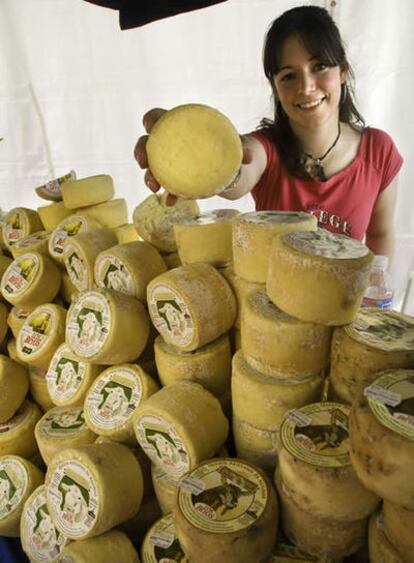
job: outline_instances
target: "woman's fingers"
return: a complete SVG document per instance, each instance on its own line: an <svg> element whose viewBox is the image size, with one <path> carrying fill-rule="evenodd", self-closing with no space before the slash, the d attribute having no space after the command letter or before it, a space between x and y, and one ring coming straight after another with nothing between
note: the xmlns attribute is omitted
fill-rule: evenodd
<svg viewBox="0 0 414 563"><path fill-rule="evenodd" d="M156 192L160 189L160 185L156 180L149 169L147 169L144 176L144 181L146 185L151 191Z"/></svg>
<svg viewBox="0 0 414 563"><path fill-rule="evenodd" d="M150 110L143 116L143 124L145 129L147 133L151 133L150 132L155 123L167 110L160 108L154 108Z"/></svg>
<svg viewBox="0 0 414 563"><path fill-rule="evenodd" d="M149 137L146 135L140 137L137 142L134 149L134 156L139 166L144 169L148 167L148 162L146 150L146 144Z"/></svg>

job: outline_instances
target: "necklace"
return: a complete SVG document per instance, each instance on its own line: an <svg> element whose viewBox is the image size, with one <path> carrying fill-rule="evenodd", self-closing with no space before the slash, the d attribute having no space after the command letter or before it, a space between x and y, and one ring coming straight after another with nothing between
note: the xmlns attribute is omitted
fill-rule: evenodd
<svg viewBox="0 0 414 563"><path fill-rule="evenodd" d="M340 123L338 120L338 130L336 138L332 144L324 154L320 157L315 157L312 155L305 152L304 153L305 156L313 162L309 163L305 162L305 169L311 176L313 178L323 182L327 180L322 164L322 162L328 155L336 145L341 135L341 130Z"/></svg>

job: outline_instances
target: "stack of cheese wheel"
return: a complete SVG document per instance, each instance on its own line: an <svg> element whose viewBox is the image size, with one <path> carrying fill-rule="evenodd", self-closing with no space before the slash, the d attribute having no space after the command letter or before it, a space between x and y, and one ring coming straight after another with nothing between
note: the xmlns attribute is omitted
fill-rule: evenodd
<svg viewBox="0 0 414 563"><path fill-rule="evenodd" d="M369 517L379 504L380 498L364 486L359 480L350 460L348 426L349 407L339 403L327 402L308 405L300 409L289 411L280 429L279 462L275 477L275 481L281 504L281 525L287 537L304 552L320 558L341 558L355 553L364 545Z"/></svg>
<svg viewBox="0 0 414 563"><path fill-rule="evenodd" d="M2 228L2 234L3 242L7 250L11 252L12 246L22 239L32 234L43 230L44 226L38 213L34 210L22 207L16 207L9 211L3 219Z"/></svg>
<svg viewBox="0 0 414 563"><path fill-rule="evenodd" d="M414 473L414 417L413 413L414 393L414 370L395 369L382 372L376 378L353 403L350 418L350 452L353 465L360 480L366 487L384 499L383 515L371 523L369 543L372 560L378 561L388 553L397 554L400 559L388 557L387 561L412 561L414 550L412 527L414 520L414 482L412 477Z"/></svg>

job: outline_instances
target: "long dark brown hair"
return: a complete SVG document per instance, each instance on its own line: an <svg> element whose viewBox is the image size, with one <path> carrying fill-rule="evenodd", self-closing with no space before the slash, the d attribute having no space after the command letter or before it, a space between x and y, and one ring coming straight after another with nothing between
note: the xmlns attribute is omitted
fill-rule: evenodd
<svg viewBox="0 0 414 563"><path fill-rule="evenodd" d="M266 35L263 50L263 62L264 72L272 88L274 104L274 116L273 120L266 118L262 120L260 125L264 128L267 135L275 144L279 152L280 156L288 171L294 176L306 179L311 178L304 166L303 152L299 142L291 129L288 117L284 111L280 102L277 97L273 80L279 69L282 47L286 39L293 34L298 35L311 55L328 67L340 66L347 71L347 82L342 84L339 111L339 120L348 124L359 131L363 130L365 126L365 121L355 106L353 89L354 73L347 59L344 46L338 29L327 10L316 6L300 6L285 12L270 25Z"/></svg>

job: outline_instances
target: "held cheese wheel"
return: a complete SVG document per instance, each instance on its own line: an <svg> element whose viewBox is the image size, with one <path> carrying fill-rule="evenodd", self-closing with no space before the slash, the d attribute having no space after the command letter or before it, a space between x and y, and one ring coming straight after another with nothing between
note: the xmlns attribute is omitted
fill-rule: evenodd
<svg viewBox="0 0 414 563"><path fill-rule="evenodd" d="M111 176L102 174L62 183L60 187L64 205L68 209L75 209L105 202L113 198L114 194L114 188Z"/></svg>
<svg viewBox="0 0 414 563"><path fill-rule="evenodd" d="M373 255L365 245L344 235L336 235L321 228L316 231L294 232L278 236L273 239L269 259L269 267L266 287L269 297L281 310L301 320L328 325L343 325L352 321L357 314L368 282Z"/></svg>
<svg viewBox="0 0 414 563"><path fill-rule="evenodd" d="M55 228L51 234L48 243L48 250L51 257L60 263L63 263L65 246L70 237L76 236L78 234L102 228L101 224L95 220L82 215L73 214L62 220Z"/></svg>
<svg viewBox="0 0 414 563"><path fill-rule="evenodd" d="M166 514L155 522L148 531L141 546L141 558L143 563L154 563L174 561L178 561L181 563L190 563L190 561L185 555L176 536L172 514Z"/></svg>
<svg viewBox="0 0 414 563"><path fill-rule="evenodd" d="M200 199L219 194L237 178L242 163L242 145L239 135L229 119L216 109L200 104L185 104L176 107L167 112L157 121L152 129L146 146L149 166L155 178L169 193L186 198Z"/></svg>
<svg viewBox="0 0 414 563"><path fill-rule="evenodd" d="M5 422L11 418L23 402L27 393L29 386L28 372L26 368L8 357L0 354L0 423Z"/></svg>
<svg viewBox="0 0 414 563"><path fill-rule="evenodd" d="M33 233L43 230L44 227L38 213L34 210L22 207L16 207L9 211L4 218L2 225L2 230L3 242L7 249L11 251L12 246L21 239Z"/></svg>
<svg viewBox="0 0 414 563"><path fill-rule="evenodd" d="M37 448L34 433L36 422L41 418L42 414L38 406L34 403L26 399L16 412L14 416L4 423L0 423L0 455L17 455L25 458L29 458L36 454Z"/></svg>
<svg viewBox="0 0 414 563"><path fill-rule="evenodd" d="M68 542L61 552L58 562L65 563L89 563L93 561L93 563L108 563L113 561L119 563L139 563L138 555L132 543L125 533L119 530L114 529L99 536L87 539Z"/></svg>
<svg viewBox="0 0 414 563"><path fill-rule="evenodd" d="M126 201L122 197L117 199L113 199L109 201L87 207L82 208L79 210L84 216L97 220L104 228L114 229L126 223L128 219L128 211Z"/></svg>

